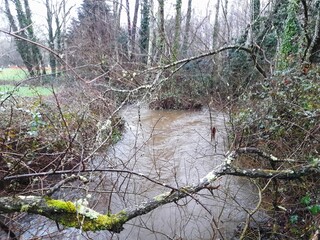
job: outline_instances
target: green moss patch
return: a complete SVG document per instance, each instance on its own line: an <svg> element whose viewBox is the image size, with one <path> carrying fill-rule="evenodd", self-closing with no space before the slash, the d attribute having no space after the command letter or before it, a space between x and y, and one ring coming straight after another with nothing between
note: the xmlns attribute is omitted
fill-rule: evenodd
<svg viewBox="0 0 320 240"><path fill-rule="evenodd" d="M46 201L48 207L53 208L54 212L56 212L47 217L56 221L67 227L71 227L80 228L86 231L92 231L107 230L115 232L120 232L123 228L123 224L127 221L127 217L125 213L121 212L117 214L105 214L107 215L100 214L95 211L82 205L78 206L72 202L68 201L48 199Z"/></svg>

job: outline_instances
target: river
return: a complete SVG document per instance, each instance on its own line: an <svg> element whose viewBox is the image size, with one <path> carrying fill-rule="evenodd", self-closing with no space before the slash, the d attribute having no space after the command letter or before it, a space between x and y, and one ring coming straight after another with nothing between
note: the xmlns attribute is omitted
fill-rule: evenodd
<svg viewBox="0 0 320 240"><path fill-rule="evenodd" d="M202 177L222 161L224 153L229 149L226 140L226 131L227 117L221 112L213 111L212 116L213 124L217 129L215 141L211 141L210 128L210 119L208 110L192 112L188 111L161 111L150 110L146 107L128 106L121 110L121 115L125 121L125 131L122 139L109 150L105 156L100 156L91 161L91 167L102 168L111 167L139 172L159 182L169 184L175 187L179 187L193 183L197 183ZM25 233L23 239L36 235L46 235L56 239L189 239L230 239L239 223L243 223L246 217L245 209L249 211L253 209L257 202L256 190L247 180L229 176L220 178L214 185L219 187L211 193L207 189L192 197L158 208L150 213L132 220L124 225L124 230L119 234L112 234L107 231L92 233L82 233L78 230L65 230L57 233L55 224L43 225L44 218L32 219L32 226L36 226L41 222L44 229L38 228L37 231L30 230ZM126 207L141 203L156 195L169 190L145 179L122 173L105 173L91 176L91 183L78 190L66 190L57 197L70 199L79 197L79 191L82 191L82 196L93 196L88 199L89 205L100 212L110 211L114 213Z"/></svg>

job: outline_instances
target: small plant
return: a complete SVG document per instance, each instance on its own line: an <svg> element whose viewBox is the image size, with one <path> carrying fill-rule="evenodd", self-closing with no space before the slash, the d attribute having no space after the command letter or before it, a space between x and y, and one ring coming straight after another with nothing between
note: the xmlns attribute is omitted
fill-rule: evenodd
<svg viewBox="0 0 320 240"><path fill-rule="evenodd" d="M305 205L312 215L318 215L316 214L320 213L320 205L318 204L311 204L312 202L312 200L309 194L305 195L307 196L302 197L301 202L304 206Z"/></svg>

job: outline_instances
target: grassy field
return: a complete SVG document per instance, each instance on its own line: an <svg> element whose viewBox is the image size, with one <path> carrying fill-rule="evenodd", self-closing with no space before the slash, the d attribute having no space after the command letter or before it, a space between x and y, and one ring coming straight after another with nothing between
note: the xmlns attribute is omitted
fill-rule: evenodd
<svg viewBox="0 0 320 240"><path fill-rule="evenodd" d="M46 96L52 95L52 93L51 89L43 87L18 86L11 82L17 82L22 81L28 77L28 73L27 70L20 68L5 68L0 71L0 80L3 84L0 84L0 99L4 97L8 96L8 94L12 94L16 96L28 97L39 96L37 95ZM5 83L8 82L8 84Z"/></svg>
<svg viewBox="0 0 320 240"><path fill-rule="evenodd" d="M5 68L0 71L0 80L5 81L20 81L25 79L28 77L28 73L27 70L20 68Z"/></svg>
<svg viewBox="0 0 320 240"><path fill-rule="evenodd" d="M40 87L27 87L29 86L18 87L11 85L0 85L0 98L2 98L2 97L12 93L14 95L16 95L24 97L31 97L40 95L43 96L47 96L52 95L52 91L48 88Z"/></svg>

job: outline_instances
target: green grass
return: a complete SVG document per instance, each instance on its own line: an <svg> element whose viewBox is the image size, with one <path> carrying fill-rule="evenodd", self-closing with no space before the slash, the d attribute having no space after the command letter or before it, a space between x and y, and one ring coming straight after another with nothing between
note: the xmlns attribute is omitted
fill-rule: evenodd
<svg viewBox="0 0 320 240"><path fill-rule="evenodd" d="M28 77L28 73L27 70L23 69L15 68L4 68L6 69L2 69L2 71L0 71L0 80L11 81L18 81L26 79Z"/></svg>
<svg viewBox="0 0 320 240"><path fill-rule="evenodd" d="M40 87L26 87L28 86L21 87L17 87L13 85L0 85L0 98L2 98L8 96L8 94L12 94L11 93L16 96L27 97L31 97L40 95L43 96L47 96L52 95L52 90L48 88Z"/></svg>

